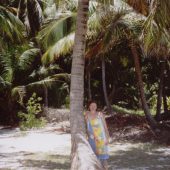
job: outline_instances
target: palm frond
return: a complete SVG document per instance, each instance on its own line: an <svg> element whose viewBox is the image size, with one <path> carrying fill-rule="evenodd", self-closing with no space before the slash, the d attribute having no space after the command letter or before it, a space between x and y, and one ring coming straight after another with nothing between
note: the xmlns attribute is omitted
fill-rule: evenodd
<svg viewBox="0 0 170 170"><path fill-rule="evenodd" d="M40 31L37 37L38 41L43 45L44 49L48 50L47 49L52 46L58 41L62 38L66 36L75 29L76 14L72 14L71 15L64 17L61 18L57 20L55 20L49 23L45 28Z"/></svg>
<svg viewBox="0 0 170 170"><path fill-rule="evenodd" d="M114 23L116 19L116 17L118 21L120 16L121 18L127 14L132 13L132 11L127 4L121 1L115 1L114 3L114 7L112 4L106 9L102 7L104 6L98 3L97 3L95 7L96 9L93 14L89 17L88 24L88 30L87 35L88 39L96 39L99 34L105 29L108 29L105 27L110 27L107 25L110 25Z"/></svg>
<svg viewBox="0 0 170 170"><path fill-rule="evenodd" d="M10 82L6 81L0 76L0 91L4 91L2 90L7 89L11 88L12 84Z"/></svg>
<svg viewBox="0 0 170 170"><path fill-rule="evenodd" d="M74 37L75 33L72 33L68 35L61 39L46 51L44 55L42 57L42 63L46 65L52 63L60 56L62 56L68 54L72 51L74 43Z"/></svg>
<svg viewBox="0 0 170 170"><path fill-rule="evenodd" d="M86 54L86 57L90 58L89 57L98 55L98 56L102 53L106 53L112 50L112 49L115 45L120 43L122 39L127 38L125 39L138 38L141 34L144 22L147 18L143 16L135 13L127 7L127 9L125 5L121 10L118 3L118 8L115 7L109 11L105 12L103 12L98 18L97 16L97 21L99 26L98 29L100 31L96 31L95 26L92 25L90 30L89 31L92 35L90 38L89 48ZM93 29L97 32L94 33L95 36L93 36Z"/></svg>
<svg viewBox="0 0 170 170"><path fill-rule="evenodd" d="M65 9L69 11L76 12L77 12L78 6L78 0L66 0L63 2L65 5Z"/></svg>
<svg viewBox="0 0 170 170"><path fill-rule="evenodd" d="M146 16L149 14L149 10L150 6L149 8L151 1L152 0L123 0L130 5L134 10Z"/></svg>
<svg viewBox="0 0 170 170"><path fill-rule="evenodd" d="M43 12L44 14L45 20L52 19L54 19L56 16L57 12L57 8L56 3L52 0L45 0L43 1L44 3L44 8Z"/></svg>
<svg viewBox="0 0 170 170"><path fill-rule="evenodd" d="M65 73L62 73L58 74L44 78L44 79L30 83L26 85L18 86L14 87L11 91L11 95L13 99L17 101L22 105L23 103L23 98L26 94L28 89L29 90L35 90L36 86L37 88L41 88L45 86L48 88L51 88L51 86L57 83L64 83L69 84L70 80L70 74Z"/></svg>
<svg viewBox="0 0 170 170"><path fill-rule="evenodd" d="M113 5L114 4L114 0L94 0L92 1L97 1L97 2L102 4L105 5Z"/></svg>
<svg viewBox="0 0 170 170"><path fill-rule="evenodd" d="M13 81L14 75L14 68L12 67L13 63L10 57L11 56L6 55L8 56L0 55L0 62L2 69L1 75L0 75L3 79L5 81L11 83Z"/></svg>
<svg viewBox="0 0 170 170"><path fill-rule="evenodd" d="M161 35L160 36L161 32L158 30L157 25L154 24L150 22L146 27L146 24L143 30L142 37L144 47L144 51L147 55L149 51L153 51L151 50L155 47L156 43L160 41Z"/></svg>
<svg viewBox="0 0 170 170"><path fill-rule="evenodd" d="M154 20L158 26L160 30L167 29L170 27L170 19L169 15L170 11L170 1L168 0L163 0L165 1L159 0L154 0L152 1L153 3L151 5L150 18Z"/></svg>
<svg viewBox="0 0 170 170"><path fill-rule="evenodd" d="M21 3L19 7L19 10L18 15L21 20L22 20L25 25L26 26L28 35L35 36L36 32L39 31L40 28L44 19L42 8L38 0L25 0L21 1Z"/></svg>
<svg viewBox="0 0 170 170"><path fill-rule="evenodd" d="M50 64L48 67L42 66L37 70L35 70L31 73L29 77L32 78L39 78L46 77L50 75L54 75L56 72L56 71L60 70L61 72L61 67L60 69L59 65L54 64Z"/></svg>
<svg viewBox="0 0 170 170"><path fill-rule="evenodd" d="M97 9L98 3L96 2L90 1L89 4L89 16L93 15L96 11Z"/></svg>
<svg viewBox="0 0 170 170"><path fill-rule="evenodd" d="M102 17L101 24L106 26L106 30L107 30L104 36L104 42L105 44L112 39L112 40L116 41L124 36L124 32L123 29L125 29L127 24L123 18L127 13L127 11L120 11L115 13L115 11L113 14L112 10L110 13L106 13L106 14L103 19Z"/></svg>
<svg viewBox="0 0 170 170"><path fill-rule="evenodd" d="M94 13L89 17L88 24L87 38L90 39L96 39L98 35L102 30L102 25L100 23L100 17L96 11L95 13Z"/></svg>
<svg viewBox="0 0 170 170"><path fill-rule="evenodd" d="M96 13L93 14L90 18L89 23L88 38L91 40L89 46L89 49L87 50L86 57L89 58L92 56L94 56L98 55L106 50L106 48L110 48L110 44L116 42L122 36L124 36L123 28L122 27L126 24L122 22L123 17L128 13L125 11L120 11L116 12L113 10L109 10L111 11L101 11L100 15L99 15ZM92 40L93 43L91 43ZM94 19L94 23L93 21Z"/></svg>
<svg viewBox="0 0 170 170"><path fill-rule="evenodd" d="M169 11L170 13L170 2L165 0L166 1L153 0L150 9L151 7L150 13L144 25L143 34L144 49L147 54L153 51L157 51L158 54L160 54L160 52L158 52L159 47L162 46L162 48L165 48L165 45L168 52L168 50L167 46L169 46L170 39L169 35L168 31L169 32L168 28L170 27L170 19L168 13ZM166 55L168 55L167 53ZM157 49L154 49L155 48Z"/></svg>
<svg viewBox="0 0 170 170"><path fill-rule="evenodd" d="M11 13L8 9L1 6L0 7L0 26L1 24L0 31L1 35L5 37L5 36L11 40L12 42L16 41L14 42L22 42L24 36L23 35L24 31L24 27L22 23L15 15Z"/></svg>
<svg viewBox="0 0 170 170"><path fill-rule="evenodd" d="M27 85L24 87L28 88L41 87L42 85L46 85L45 86L50 88L51 86L57 82L61 82L61 83L65 82L69 83L70 81L70 74L66 73L59 73L61 74L56 74L52 76L47 77L39 81L34 82Z"/></svg>
<svg viewBox="0 0 170 170"><path fill-rule="evenodd" d="M35 57L37 57L40 53L40 49L36 48L32 49L30 49L24 52L19 58L18 65L20 68L20 69L25 70L29 69L35 59Z"/></svg>

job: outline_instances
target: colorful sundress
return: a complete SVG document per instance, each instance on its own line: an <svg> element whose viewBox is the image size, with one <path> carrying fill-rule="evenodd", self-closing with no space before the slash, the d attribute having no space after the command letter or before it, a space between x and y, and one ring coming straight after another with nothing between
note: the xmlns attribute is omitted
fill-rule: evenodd
<svg viewBox="0 0 170 170"><path fill-rule="evenodd" d="M105 131L103 119L101 114L100 111L97 115L97 117L93 119L90 119L87 114L86 117L87 127L88 139L88 140L94 152L98 158L99 159L107 159L109 158L108 151L108 146L105 142L107 137L106 135L106 131Z"/></svg>

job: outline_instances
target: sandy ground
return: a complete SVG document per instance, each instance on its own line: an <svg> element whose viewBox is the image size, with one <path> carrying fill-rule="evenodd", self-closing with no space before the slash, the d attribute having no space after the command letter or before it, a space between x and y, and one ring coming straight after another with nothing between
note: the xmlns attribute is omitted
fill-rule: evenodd
<svg viewBox="0 0 170 170"><path fill-rule="evenodd" d="M56 124L49 124L44 128L40 130L33 130L25 132L21 132L18 128L12 129L5 129L0 126L0 170L55 170L64 170L69 169L70 165L70 161L69 157L70 151L70 134L60 131L60 125ZM163 146L159 146L152 143L131 143L127 141L125 142L113 142L110 146L110 150L109 169L112 170L170 170L170 148Z"/></svg>

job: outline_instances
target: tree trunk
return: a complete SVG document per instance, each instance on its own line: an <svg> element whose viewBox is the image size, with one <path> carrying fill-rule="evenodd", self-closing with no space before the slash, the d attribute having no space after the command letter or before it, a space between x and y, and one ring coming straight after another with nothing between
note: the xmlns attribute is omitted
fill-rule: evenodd
<svg viewBox="0 0 170 170"><path fill-rule="evenodd" d="M103 56L102 58L102 81L103 87L104 97L107 107L108 112L111 114L112 114L112 108L108 98L106 85L105 72L105 61Z"/></svg>
<svg viewBox="0 0 170 170"><path fill-rule="evenodd" d="M160 69L160 73L159 86L158 91L157 104L157 108L156 117L159 121L160 119L161 110L162 102L163 88L164 81L164 77L165 65L165 61L161 61L160 66L161 67Z"/></svg>
<svg viewBox="0 0 170 170"><path fill-rule="evenodd" d="M143 82L142 77L141 69L140 65L139 58L135 43L134 44L133 39L130 43L130 45L132 53L134 59L135 69L138 81L138 83L141 99L143 109L147 120L150 126L154 129L157 127L157 123L154 118L153 118L151 114L148 106L147 103L145 95Z"/></svg>
<svg viewBox="0 0 170 170"><path fill-rule="evenodd" d="M86 139L86 133L85 122L83 113L84 91L84 68L85 60L84 62L85 50L85 44L87 28L88 10L89 4L89 0L79 0L78 3L78 9L77 20L74 45L72 62L71 79L70 103L70 115L71 137L72 146L71 153L71 170L94 170L96 169L101 170L103 169L100 163L94 153L93 153L91 148Z"/></svg>

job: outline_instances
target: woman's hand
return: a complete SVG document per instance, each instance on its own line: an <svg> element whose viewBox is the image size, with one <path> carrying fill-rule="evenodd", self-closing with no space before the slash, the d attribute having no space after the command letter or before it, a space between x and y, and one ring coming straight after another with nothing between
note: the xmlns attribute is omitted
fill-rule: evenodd
<svg viewBox="0 0 170 170"><path fill-rule="evenodd" d="M109 140L106 139L105 141L105 145L108 145L109 144Z"/></svg>

